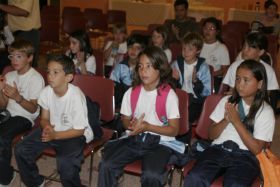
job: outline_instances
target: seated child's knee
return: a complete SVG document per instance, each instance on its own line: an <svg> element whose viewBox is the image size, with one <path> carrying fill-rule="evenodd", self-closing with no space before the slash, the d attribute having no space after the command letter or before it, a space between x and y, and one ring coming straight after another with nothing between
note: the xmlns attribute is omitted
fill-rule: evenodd
<svg viewBox="0 0 280 187"><path fill-rule="evenodd" d="M158 173L160 172L146 171L144 172L143 173L141 178L141 182L144 183L148 181L150 182L148 183L154 182L158 183L158 182L162 184L162 186L165 182L167 178L168 173L166 172L163 174Z"/></svg>

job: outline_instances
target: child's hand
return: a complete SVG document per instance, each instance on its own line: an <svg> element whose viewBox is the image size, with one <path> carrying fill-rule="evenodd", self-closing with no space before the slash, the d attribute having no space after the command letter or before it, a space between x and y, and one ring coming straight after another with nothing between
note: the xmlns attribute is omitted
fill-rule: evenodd
<svg viewBox="0 0 280 187"><path fill-rule="evenodd" d="M192 82L196 82L197 80L197 73L195 69L193 69L192 80Z"/></svg>
<svg viewBox="0 0 280 187"><path fill-rule="evenodd" d="M179 76L179 71L176 69L172 69L172 77L177 80L179 80L180 74Z"/></svg>
<svg viewBox="0 0 280 187"><path fill-rule="evenodd" d="M83 52L78 52L76 56L78 62L80 63L84 63L85 59L85 53Z"/></svg>
<svg viewBox="0 0 280 187"><path fill-rule="evenodd" d="M113 41L112 44L112 48L118 49L119 47L119 43L117 41Z"/></svg>
<svg viewBox="0 0 280 187"><path fill-rule="evenodd" d="M0 90L3 90L5 88L6 84L6 80L5 76L0 75Z"/></svg>
<svg viewBox="0 0 280 187"><path fill-rule="evenodd" d="M130 131L129 136L132 136L137 135L145 131L146 127L147 124L144 121L145 114L142 114L139 119L134 118L131 122L131 125L127 128L132 131L131 133Z"/></svg>
<svg viewBox="0 0 280 187"><path fill-rule="evenodd" d="M55 139L55 132L53 128L54 127L50 125L46 125L43 129L42 132L42 136L41 138L42 142L47 142Z"/></svg>
<svg viewBox="0 0 280 187"><path fill-rule="evenodd" d="M237 105L232 103L226 103L225 107L226 111L226 115L228 119L228 121L229 121L234 125L240 122L241 122L238 110L237 109Z"/></svg>
<svg viewBox="0 0 280 187"><path fill-rule="evenodd" d="M21 96L22 97L19 93L17 86L15 82L13 82L14 86L9 86L11 85L6 84L5 88L3 89L3 93L9 98L13 99L13 100L17 101L21 100Z"/></svg>
<svg viewBox="0 0 280 187"><path fill-rule="evenodd" d="M174 35L176 35L177 38L179 35L179 28L177 27L173 24L171 25L171 29Z"/></svg>

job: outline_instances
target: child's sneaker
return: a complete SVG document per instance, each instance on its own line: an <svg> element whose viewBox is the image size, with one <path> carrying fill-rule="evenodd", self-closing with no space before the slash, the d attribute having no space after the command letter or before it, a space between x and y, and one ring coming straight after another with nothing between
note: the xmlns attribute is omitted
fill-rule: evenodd
<svg viewBox="0 0 280 187"><path fill-rule="evenodd" d="M13 174L13 177L9 184L6 185L0 184L0 187L10 187L13 183L16 177L16 172L14 170Z"/></svg>

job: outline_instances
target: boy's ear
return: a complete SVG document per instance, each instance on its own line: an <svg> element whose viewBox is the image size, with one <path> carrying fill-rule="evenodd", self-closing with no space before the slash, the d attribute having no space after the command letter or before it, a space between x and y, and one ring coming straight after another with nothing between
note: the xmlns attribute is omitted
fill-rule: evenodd
<svg viewBox="0 0 280 187"><path fill-rule="evenodd" d="M33 61L34 56L32 53L28 58L28 62L29 62L31 66Z"/></svg>
<svg viewBox="0 0 280 187"><path fill-rule="evenodd" d="M69 84L73 79L74 78L74 74L70 73L72 74L66 74L66 79Z"/></svg>
<svg viewBox="0 0 280 187"><path fill-rule="evenodd" d="M258 89L261 89L262 88L263 80L262 80L258 82Z"/></svg>

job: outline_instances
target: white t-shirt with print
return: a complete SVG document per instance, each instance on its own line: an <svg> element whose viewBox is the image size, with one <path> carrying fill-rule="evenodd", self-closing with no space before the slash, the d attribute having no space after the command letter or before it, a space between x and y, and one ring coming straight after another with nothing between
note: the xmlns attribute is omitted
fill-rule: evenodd
<svg viewBox="0 0 280 187"><path fill-rule="evenodd" d="M84 134L86 138L86 142L90 142L93 138L93 133L89 124L88 119L88 114L86 102L86 98L82 92L78 87L68 83L68 89L66 93L61 97L56 95L53 90L50 86L45 87L41 93L38 102L40 106L44 109L49 111L50 117L50 122L54 127L54 131L64 131L72 129L85 129Z"/></svg>
<svg viewBox="0 0 280 187"><path fill-rule="evenodd" d="M266 70L267 78L267 90L275 90L279 89L279 87L275 72L273 68L269 65L261 60L260 59L260 64L261 62L264 66ZM244 60L238 60L240 61L236 61L232 64L230 66L223 80L223 83L230 86L232 89L235 85L236 73L236 71L238 67L243 61Z"/></svg>
<svg viewBox="0 0 280 187"><path fill-rule="evenodd" d="M256 115L255 120L253 136L256 139L261 140L267 142L271 142L273 137L275 122L274 112L273 111L271 107L265 102L258 111ZM249 150L243 142L235 128L232 123L229 123L222 132L219 137L212 142L212 144L221 144L227 140L231 140L239 145L239 148L245 150ZM227 103L228 99L231 96L226 96L220 101L213 112L210 116L210 120L211 118L215 123L219 123L220 121L224 119L225 109L225 104ZM249 111L250 106L248 106L242 99L242 103L244 108L245 115L247 115Z"/></svg>
<svg viewBox="0 0 280 187"><path fill-rule="evenodd" d="M42 89L43 89L45 85L44 80L40 73L35 70L35 69L31 67L25 74L21 75L16 71L8 72L5 76L8 84L12 86L14 86L14 82L16 85L20 95L24 97L24 99L29 100L27 101L33 100L37 100ZM39 114L40 108L38 107L36 112L35 113L31 113L24 109L20 104L16 103L16 101L12 99L9 99L8 102L6 109L11 113L11 116L21 116L27 118L33 125L35 120Z"/></svg>
<svg viewBox="0 0 280 187"><path fill-rule="evenodd" d="M134 115L137 119L138 118L143 114L145 114L144 121L146 121L151 124L159 126L163 126L163 124L158 117L156 111L156 103L157 91L156 89L152 91L147 91L142 87L135 110ZM167 119L175 119L180 118L178 101L178 97L172 88L168 94L166 102L166 107ZM123 98L121 109L120 113L126 116L132 116L131 102L130 101L132 88L130 88L125 94ZM175 137L160 135L161 136L161 140L168 141L175 140ZM150 132L152 134L156 134L151 132Z"/></svg>
<svg viewBox="0 0 280 187"><path fill-rule="evenodd" d="M214 71L217 71L221 69L221 66L225 66L230 65L230 61L229 54L227 47L225 45L218 41L214 42L216 43L209 44L205 43L204 42L203 47L200 53L200 57L206 58L205 59L207 64L212 66L214 69Z"/></svg>

